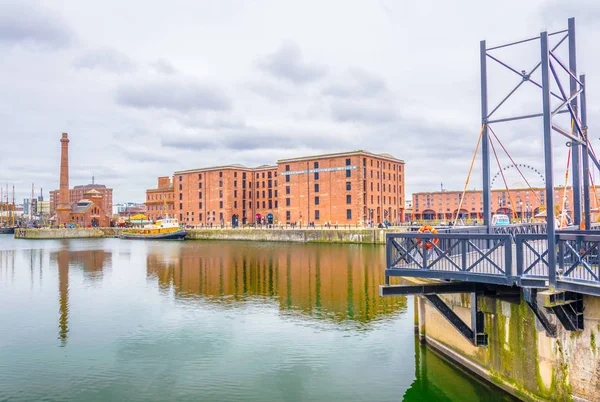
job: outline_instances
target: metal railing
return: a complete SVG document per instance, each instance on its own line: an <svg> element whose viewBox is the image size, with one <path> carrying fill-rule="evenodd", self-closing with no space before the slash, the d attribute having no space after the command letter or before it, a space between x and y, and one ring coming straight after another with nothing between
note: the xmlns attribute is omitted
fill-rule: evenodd
<svg viewBox="0 0 600 402"><path fill-rule="evenodd" d="M579 232L557 234L557 246L558 250L557 259L557 288L562 289L591 294L600 294L600 274L599 270L600 262L600 234L590 234L590 231L579 231Z"/></svg>
<svg viewBox="0 0 600 402"><path fill-rule="evenodd" d="M389 276L404 276L468 281L486 283L511 285L513 281L512 265L512 239L510 234L454 233L388 233L386 237L387 255L386 283L389 283Z"/></svg>
<svg viewBox="0 0 600 402"><path fill-rule="evenodd" d="M555 270L556 290L568 290L582 293L600 295L600 252L600 235L597 230L589 231L578 231L572 230L556 233L556 266ZM516 235L517 257L517 278L520 286L545 287L549 285L551 272L548 262L548 241L546 235Z"/></svg>

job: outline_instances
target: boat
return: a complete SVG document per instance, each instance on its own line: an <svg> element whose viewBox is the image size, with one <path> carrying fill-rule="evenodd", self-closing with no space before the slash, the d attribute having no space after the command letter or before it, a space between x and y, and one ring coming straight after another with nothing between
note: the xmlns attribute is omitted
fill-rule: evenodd
<svg viewBox="0 0 600 402"><path fill-rule="evenodd" d="M16 227L0 227L0 234L14 234L15 232Z"/></svg>
<svg viewBox="0 0 600 402"><path fill-rule="evenodd" d="M160 240L182 240L187 236L187 231L179 226L178 220L167 216L166 218L157 221L154 224L146 225L141 229L125 230L119 237L123 239L137 239Z"/></svg>

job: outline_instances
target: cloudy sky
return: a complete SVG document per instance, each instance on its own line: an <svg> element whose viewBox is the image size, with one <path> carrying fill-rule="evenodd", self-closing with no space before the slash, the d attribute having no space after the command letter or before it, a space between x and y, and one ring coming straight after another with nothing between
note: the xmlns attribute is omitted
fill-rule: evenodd
<svg viewBox="0 0 600 402"><path fill-rule="evenodd" d="M587 72L590 135L600 150L593 125L600 117L600 79L594 73L600 65L596 50L600 37L600 2L593 0L571 1L390 1L268 1L256 0L182 1L37 1L1 0L0 5L0 150L0 184L15 184L18 200L30 193L32 183L45 191L58 187L60 134L68 131L70 139L71 185L88 184L94 174L97 182L113 187L115 202L143 201L145 189L156 185L156 177L184 169L234 163L256 166L288 157L359 149L390 153L406 161L406 193L440 189L462 189L480 129L479 41L485 38L490 46L566 28L568 16L576 16L579 72ZM542 168L541 120L494 126L494 130L517 161ZM524 91L496 113L497 117L540 111L540 91L526 82ZM513 50L496 53L519 71L531 69L539 58L539 43L533 42ZM490 65L490 108L521 80L514 73ZM555 136L557 182L563 181L566 154L563 137ZM481 187L479 172L476 167L470 188ZM501 156L501 166L511 163ZM492 176L499 170L493 161Z"/></svg>

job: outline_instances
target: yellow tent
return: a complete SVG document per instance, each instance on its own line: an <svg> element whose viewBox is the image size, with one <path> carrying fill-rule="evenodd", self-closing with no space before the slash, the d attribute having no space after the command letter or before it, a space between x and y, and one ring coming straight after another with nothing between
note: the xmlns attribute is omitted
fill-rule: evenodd
<svg viewBox="0 0 600 402"><path fill-rule="evenodd" d="M147 220L147 219L146 215L142 214L137 214L130 217L130 220Z"/></svg>

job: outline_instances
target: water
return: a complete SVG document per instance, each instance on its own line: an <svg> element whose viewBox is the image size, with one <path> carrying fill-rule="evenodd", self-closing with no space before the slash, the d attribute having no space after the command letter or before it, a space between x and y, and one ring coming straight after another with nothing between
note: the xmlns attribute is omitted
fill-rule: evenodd
<svg viewBox="0 0 600 402"><path fill-rule="evenodd" d="M112 239L94 240L28 241L0 235L0 401L392 401L407 400L504 401L512 399L488 385L479 382L415 342L412 298L379 298L378 287L383 281L384 248L376 246L269 244L237 242L149 242Z"/></svg>

